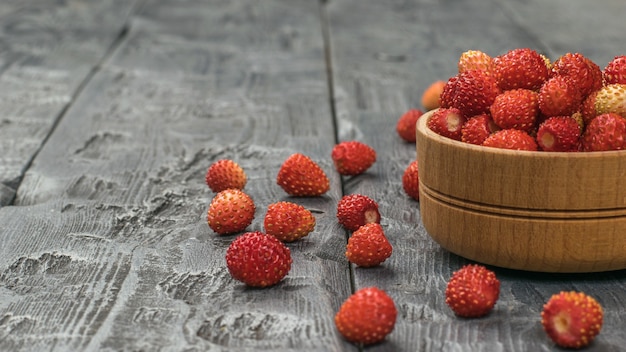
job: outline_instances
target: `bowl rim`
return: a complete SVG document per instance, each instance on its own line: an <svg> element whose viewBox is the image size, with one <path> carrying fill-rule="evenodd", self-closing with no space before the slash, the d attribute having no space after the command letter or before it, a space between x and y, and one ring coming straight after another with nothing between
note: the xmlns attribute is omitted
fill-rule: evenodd
<svg viewBox="0 0 626 352"><path fill-rule="evenodd" d="M477 145L455 140L438 134L430 129L427 125L427 121L431 118L433 113L440 108L428 111L422 115L417 121L416 129L431 139L435 139L440 143L449 145L453 147L468 149L472 151L493 154L511 155L533 158L553 158L557 157L561 158L580 159L595 157L626 157L626 150L597 151L585 152L583 151L569 152L539 151L517 150L507 149Z"/></svg>

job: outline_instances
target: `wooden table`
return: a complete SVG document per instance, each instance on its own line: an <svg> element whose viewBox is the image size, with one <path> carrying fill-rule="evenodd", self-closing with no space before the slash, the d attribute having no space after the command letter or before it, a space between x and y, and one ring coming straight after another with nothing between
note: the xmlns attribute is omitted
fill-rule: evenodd
<svg viewBox="0 0 626 352"><path fill-rule="evenodd" d="M626 271L574 275L540 274L494 268L503 286L495 310L484 319L457 319L443 300L447 280L466 260L441 249L421 226L419 203L404 195L400 175L415 156L415 146L399 139L394 126L401 113L418 106L421 93L432 81L453 76L460 53L475 48L494 56L518 47L531 47L554 59L567 52L581 52L602 66L626 49L625 3L621 0L516 0L512 1L356 0L212 0L139 0L65 1L11 0L0 2L0 351L358 351L338 335L332 318L343 301L356 289L374 285L386 290L395 301L399 312L397 324L385 342L365 349L369 351L550 351L556 348L541 329L540 310L549 297L560 290L581 290L595 297L605 308L605 326L589 351L621 351L625 349ZM235 236L217 236L206 224L206 211L213 194L203 181L210 162L229 157L243 166L250 180L245 188L258 207L250 230L261 230L267 204L288 199L312 209L318 221L314 233L290 246L295 262L285 281L269 289L250 289L232 279L225 266L224 252ZM379 202L384 228L394 248L393 256L380 267L367 269L351 267L344 256L347 233L336 223L335 208L342 194L365 193ZM331 190L320 198L290 198L274 182L283 159L297 151L308 155L320 164L331 180ZM375 148L379 159L366 174L341 178L334 170L329 153L337 140L362 140Z"/></svg>

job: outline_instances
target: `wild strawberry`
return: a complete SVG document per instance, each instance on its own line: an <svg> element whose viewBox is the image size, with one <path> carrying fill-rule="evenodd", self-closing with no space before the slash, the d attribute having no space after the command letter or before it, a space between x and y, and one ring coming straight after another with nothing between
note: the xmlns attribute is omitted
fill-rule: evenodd
<svg viewBox="0 0 626 352"><path fill-rule="evenodd" d="M348 260L352 263L362 267L371 267L379 265L392 255L392 247L384 233L382 226L377 223L369 223L358 228L349 238L345 253Z"/></svg>
<svg viewBox="0 0 626 352"><path fill-rule="evenodd" d="M537 51L527 48L514 49L504 54L494 58L494 73L499 86L503 91L521 88L525 89L536 90L549 78L549 72L543 57Z"/></svg>
<svg viewBox="0 0 626 352"><path fill-rule="evenodd" d="M486 75L493 75L494 65L493 58L487 54L481 51L477 50L469 50L461 54L458 64L458 72L460 73L471 70L475 70L475 69L483 71Z"/></svg>
<svg viewBox="0 0 626 352"><path fill-rule="evenodd" d="M598 65L586 57L579 53L567 53L557 59L553 64L551 75L567 76L580 91L583 98L585 97L593 91L602 87L602 72Z"/></svg>
<svg viewBox="0 0 626 352"><path fill-rule="evenodd" d="M594 118L598 115L595 104L597 95L600 90L597 90L592 92L585 98L581 104L580 108L580 112L582 116L585 126Z"/></svg>
<svg viewBox="0 0 626 352"><path fill-rule="evenodd" d="M538 150L538 146L534 138L524 131L515 129L505 129L494 132L481 144L484 146L504 149L519 150L536 151Z"/></svg>
<svg viewBox="0 0 626 352"><path fill-rule="evenodd" d="M285 160L280 169L277 176L277 184L288 194L294 196L318 196L323 194L329 190L329 180L320 166L307 156L299 153L294 153Z"/></svg>
<svg viewBox="0 0 626 352"><path fill-rule="evenodd" d="M365 345L369 345L382 342L385 338L394 328L397 316L397 311L394 301L382 290L376 287L369 287L358 290L343 303L335 316L335 323L338 330L345 339L351 342Z"/></svg>
<svg viewBox="0 0 626 352"><path fill-rule="evenodd" d="M439 103L440 108L451 108L453 105L453 99L456 93L457 89L457 85L458 77L456 76L451 76L448 80L444 86L440 96Z"/></svg>
<svg viewBox="0 0 626 352"><path fill-rule="evenodd" d="M233 278L244 283L249 286L256 287L265 287L274 285L281 281L288 273L291 268L292 260L290 250L280 241L275 237L259 232L247 232L232 241L226 252L226 263L229 271Z"/></svg>
<svg viewBox="0 0 626 352"><path fill-rule="evenodd" d="M213 192L219 192L231 188L242 189L246 186L247 178L245 172L237 163L229 159L215 161L208 169L205 178L206 183Z"/></svg>
<svg viewBox="0 0 626 352"><path fill-rule="evenodd" d="M570 152L579 150L578 149L580 134L581 129L577 121L570 116L555 116L547 119L539 126L536 137L538 145L540 146L543 151Z"/></svg>
<svg viewBox="0 0 626 352"><path fill-rule="evenodd" d="M503 129L509 129L513 128L529 132L534 126L539 113L538 93L527 89L515 89L506 91L496 97L490 108L490 112L493 120L497 126Z"/></svg>
<svg viewBox="0 0 626 352"><path fill-rule="evenodd" d="M626 117L626 84L610 84L599 89L595 95L595 104L594 104L597 115L607 113L613 113L618 114L623 117Z"/></svg>
<svg viewBox="0 0 626 352"><path fill-rule="evenodd" d="M612 113L607 113L596 116L587 126L582 136L582 151L598 151L621 150L626 148L626 120L619 115Z"/></svg>
<svg viewBox="0 0 626 352"><path fill-rule="evenodd" d="M416 123L419 118L424 113L418 109L410 109L399 118L396 125L396 130L399 136L404 140L411 143L416 143Z"/></svg>
<svg viewBox="0 0 626 352"><path fill-rule="evenodd" d="M456 108L440 108L431 115L427 122L427 126L436 133L449 138L457 140L461 140L461 129L466 120L461 111Z"/></svg>
<svg viewBox="0 0 626 352"><path fill-rule="evenodd" d="M282 202L273 203L268 206L264 221L264 228L266 233L275 237L284 242L292 242L306 236L313 231L316 223L316 219L309 210L300 205L291 202L281 201Z"/></svg>
<svg viewBox="0 0 626 352"><path fill-rule="evenodd" d="M490 116L486 114L482 114L468 119L462 128L462 134L461 141L468 143L477 145L481 145L488 136L500 128L495 124Z"/></svg>
<svg viewBox="0 0 626 352"><path fill-rule="evenodd" d="M350 194L342 197L337 206L337 214L338 222L345 228L351 231L355 231L362 226L369 223L380 223L380 219L381 219L377 203L367 196L359 194Z"/></svg>
<svg viewBox="0 0 626 352"><path fill-rule="evenodd" d="M374 149L367 144L357 141L344 141L334 146L331 153L331 157L334 163L336 170L342 175L357 175L366 171L376 160L376 153Z"/></svg>
<svg viewBox="0 0 626 352"><path fill-rule="evenodd" d="M422 94L421 103L423 107L426 111L432 110L440 107L440 97L446 84L447 83L443 81L439 80L432 83Z"/></svg>
<svg viewBox="0 0 626 352"><path fill-rule="evenodd" d="M453 107L459 109L465 117L469 117L488 112L490 106L494 100L501 92L495 79L491 76L480 70L470 70L458 74L456 93L453 98Z"/></svg>
<svg viewBox="0 0 626 352"><path fill-rule="evenodd" d="M500 283L494 272L481 265L475 264L467 264L453 274L447 285L445 293L446 303L453 311L457 316L468 318L474 318L483 316L489 313L495 305L499 297L500 289Z"/></svg>
<svg viewBox="0 0 626 352"><path fill-rule="evenodd" d="M217 233L221 235L234 233L243 231L246 227L250 225L254 217L255 209L255 205L251 197L242 191L237 189L227 189L216 194L210 204L207 215L208 226Z"/></svg>
<svg viewBox="0 0 626 352"><path fill-rule="evenodd" d="M626 56L623 55L614 57L606 66L603 71L603 79L605 85L614 84L626 84Z"/></svg>
<svg viewBox="0 0 626 352"><path fill-rule="evenodd" d="M418 167L417 160L413 160L405 170L403 174L402 181L403 188L406 194L415 200L419 200L419 184Z"/></svg>
<svg viewBox="0 0 626 352"><path fill-rule="evenodd" d="M549 117L554 116L568 116L579 110L580 105L582 101L582 96L579 89L574 84L567 76L554 76L544 83L540 89L539 94L539 109L544 115Z"/></svg>
<svg viewBox="0 0 626 352"><path fill-rule="evenodd" d="M600 332L603 324L603 310L600 304L592 297L582 292L577 292L573 291L567 292L564 291L552 296L544 306L541 315L541 322L544 329L547 334L557 345L567 348L581 348L590 344Z"/></svg>

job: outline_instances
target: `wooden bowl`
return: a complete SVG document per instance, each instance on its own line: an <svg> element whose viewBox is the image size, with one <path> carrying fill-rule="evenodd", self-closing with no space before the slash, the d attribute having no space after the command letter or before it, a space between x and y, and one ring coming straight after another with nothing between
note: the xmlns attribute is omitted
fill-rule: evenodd
<svg viewBox="0 0 626 352"><path fill-rule="evenodd" d="M416 127L421 219L429 235L444 248L456 254L481 263L507 268L545 272L599 272L626 268L626 151L570 153L516 151L478 146L457 141L438 135L426 126L432 112L428 112L419 119Z"/></svg>

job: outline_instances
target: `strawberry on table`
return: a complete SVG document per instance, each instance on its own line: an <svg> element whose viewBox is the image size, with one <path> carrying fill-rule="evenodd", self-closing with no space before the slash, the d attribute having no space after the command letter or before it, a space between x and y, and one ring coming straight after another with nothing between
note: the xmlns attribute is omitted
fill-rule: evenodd
<svg viewBox="0 0 626 352"><path fill-rule="evenodd" d="M626 149L626 120L619 115L612 113L607 113L596 116L587 126L582 136L582 151L598 151L621 150Z"/></svg>
<svg viewBox="0 0 626 352"><path fill-rule="evenodd" d="M319 165L306 155L299 153L294 153L283 162L277 176L277 183L288 195L305 197L310 196L318 196L326 193L329 189L329 179Z"/></svg>
<svg viewBox="0 0 626 352"><path fill-rule="evenodd" d="M541 315L541 322L544 329L547 334L557 345L567 348L581 348L590 344L600 332L603 324L603 310L600 304L592 297L582 292L577 292L573 291L567 292L564 291L552 296L544 306Z"/></svg>
<svg viewBox="0 0 626 352"><path fill-rule="evenodd" d="M249 195L238 189L227 189L216 194L210 204L207 214L207 219L209 227L217 233L221 235L234 233L243 231L246 227L250 225L254 217L255 209L255 205L252 199Z"/></svg>
<svg viewBox="0 0 626 352"><path fill-rule="evenodd" d="M456 140L461 140L461 129L466 120L461 111L456 108L441 108L434 111L428 120L427 123L428 128L440 135Z"/></svg>
<svg viewBox="0 0 626 352"><path fill-rule="evenodd" d="M369 223L380 223L380 219L381 219L377 203L372 199L367 196L360 194L350 194L342 197L337 206L337 214L338 222L345 228L351 231L355 231L362 226Z"/></svg>
<svg viewBox="0 0 626 352"><path fill-rule="evenodd" d="M337 171L342 175L350 175L348 176L358 175L364 172L376 162L376 153L374 149L365 143L358 141L344 141L334 146L331 153L331 157Z"/></svg>
<svg viewBox="0 0 626 352"><path fill-rule="evenodd" d="M418 165L417 160L413 160L405 170L402 177L402 182L403 188L406 194L415 200L419 200L419 182Z"/></svg>
<svg viewBox="0 0 626 352"><path fill-rule="evenodd" d="M266 233L275 237L284 242L292 242L306 236L313 231L316 223L316 219L309 210L298 204L290 202L280 201L269 205L264 220L264 228Z"/></svg>
<svg viewBox="0 0 626 352"><path fill-rule="evenodd" d="M521 130L513 129L504 129L493 133L487 138L485 140L482 145L488 147L516 150L536 151L539 149L535 139L526 132Z"/></svg>
<svg viewBox="0 0 626 352"><path fill-rule="evenodd" d="M555 116L547 119L539 126L536 138L538 144L543 151L569 152L578 151L579 147L579 143L581 132L580 124L571 116Z"/></svg>
<svg viewBox="0 0 626 352"><path fill-rule="evenodd" d="M219 192L231 188L242 189L246 186L247 178L245 172L237 163L229 159L222 159L211 164L206 173L205 180L210 189L214 192Z"/></svg>
<svg viewBox="0 0 626 352"><path fill-rule="evenodd" d="M438 108L440 105L440 97L444 87L447 82L439 80L432 83L422 94L421 103L423 107L426 111L432 110Z"/></svg>
<svg viewBox="0 0 626 352"><path fill-rule="evenodd" d="M371 267L379 265L392 255L392 247L384 233L382 226L377 223L369 223L358 228L349 238L345 253L348 260L352 263L362 267Z"/></svg>
<svg viewBox="0 0 626 352"><path fill-rule="evenodd" d="M410 109L401 116L398 120L396 126L396 130L399 136L404 140L411 143L416 143L416 123L419 118L423 115L422 111L418 109Z"/></svg>
<svg viewBox="0 0 626 352"><path fill-rule="evenodd" d="M228 270L234 279L244 282L246 285L254 287L265 287L274 285L281 281L288 273L291 268L292 260L290 250L280 241L275 237L256 231L258 232L248 232L236 238L230 245L226 253L226 262Z"/></svg>
<svg viewBox="0 0 626 352"><path fill-rule="evenodd" d="M382 290L376 287L367 287L357 291L344 302L335 316L335 323L338 330L345 339L351 342L365 345L369 345L382 342L386 337L394 328L397 316L397 311L394 301Z"/></svg>
<svg viewBox="0 0 626 352"><path fill-rule="evenodd" d="M445 293L446 303L453 311L458 316L468 318L474 318L483 316L489 313L493 308L499 298L500 288L500 283L494 272L481 265L475 264L467 264L453 274L447 285Z"/></svg>

